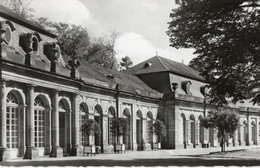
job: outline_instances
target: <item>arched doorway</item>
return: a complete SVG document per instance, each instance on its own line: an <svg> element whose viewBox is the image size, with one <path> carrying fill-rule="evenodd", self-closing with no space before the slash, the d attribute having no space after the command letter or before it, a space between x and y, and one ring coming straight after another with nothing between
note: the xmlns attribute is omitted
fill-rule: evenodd
<svg viewBox="0 0 260 168"><path fill-rule="evenodd" d="M199 141L201 144L203 148L205 146L204 143L205 145L204 140L204 128L201 124L201 122L203 118L203 117L201 114L199 117L199 122L200 120L199 125Z"/></svg>
<svg viewBox="0 0 260 168"><path fill-rule="evenodd" d="M190 129L190 141L193 146L194 149L196 144L195 135L195 119L194 115L191 115L190 118L190 127L189 125Z"/></svg>
<svg viewBox="0 0 260 168"><path fill-rule="evenodd" d="M112 124L113 118L117 117L116 116L115 113L115 109L112 107L111 106L108 110L108 128L107 126L108 130L108 144L111 145L115 145L116 143L116 136L114 131L113 133Z"/></svg>
<svg viewBox="0 0 260 168"><path fill-rule="evenodd" d="M19 92L17 92L13 90L8 93L6 100L6 143L7 147L11 152L12 157L23 156L24 154L25 136L23 130L25 129L24 126L25 119L24 112L24 103L22 97Z"/></svg>
<svg viewBox="0 0 260 168"><path fill-rule="evenodd" d="M94 119L99 125L101 129L101 134L99 135L95 135L95 144L96 146L100 146L101 148L101 152L103 152L103 116L102 116L103 114L102 109L100 105L96 105L94 109Z"/></svg>
<svg viewBox="0 0 260 168"><path fill-rule="evenodd" d="M70 154L71 146L71 126L71 122L70 109L68 101L66 99L62 98L59 102L58 106L59 112L59 144L62 149L63 147L63 155L65 155L65 156Z"/></svg>
<svg viewBox="0 0 260 168"><path fill-rule="evenodd" d="M181 118L180 129L180 142L183 143L184 147L184 149L186 149L187 139L186 123L186 118L184 114L181 114Z"/></svg>
<svg viewBox="0 0 260 168"><path fill-rule="evenodd" d="M151 112L149 112L147 113L146 124L146 140L147 144L151 146L152 148L153 140L153 131L152 133L151 129L153 125L153 116Z"/></svg>
<svg viewBox="0 0 260 168"><path fill-rule="evenodd" d="M247 138L248 134L247 127L248 124L246 120L244 120L243 123L242 128L243 126L243 130L242 130L243 132L242 136L243 134L243 144L247 144Z"/></svg>
<svg viewBox="0 0 260 168"><path fill-rule="evenodd" d="M142 113L141 111L137 111L136 116L136 137L137 149L139 150L143 150L142 143L143 132L143 128L142 124L143 122Z"/></svg>
<svg viewBox="0 0 260 168"><path fill-rule="evenodd" d="M50 138L50 134L51 134L49 130L50 130L50 111L49 109L50 105L45 95L42 95L40 94L35 98L34 103L34 139L35 147L39 149L39 155L41 156L45 154L48 155L50 152L50 147L51 143Z"/></svg>
<svg viewBox="0 0 260 168"><path fill-rule="evenodd" d="M130 109L125 109L123 112L123 117L126 118L127 118L129 125L128 130L124 130L123 138L123 142L125 145L126 150L131 150L131 136L132 138L131 133L131 128L130 130L131 126L131 114L129 110Z"/></svg>
<svg viewBox="0 0 260 168"><path fill-rule="evenodd" d="M257 136L256 129L256 122L255 121L251 121L251 138L253 145L254 145L258 144L256 142L256 134Z"/></svg>
<svg viewBox="0 0 260 168"><path fill-rule="evenodd" d="M89 145L89 140L87 136L86 138L85 129L84 131L83 126L85 122L88 118L88 108L86 104L85 103L81 103L80 105L79 114L79 145L84 146Z"/></svg>

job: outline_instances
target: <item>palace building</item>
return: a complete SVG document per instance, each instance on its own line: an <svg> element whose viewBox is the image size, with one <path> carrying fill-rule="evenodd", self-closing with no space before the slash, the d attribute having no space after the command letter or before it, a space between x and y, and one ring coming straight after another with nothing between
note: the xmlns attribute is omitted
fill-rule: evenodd
<svg viewBox="0 0 260 168"><path fill-rule="evenodd" d="M101 153L113 153L117 139L110 128L113 118L123 117L128 119L130 124L129 131L129 136L123 136L123 142L127 150L151 150L157 138L149 129L157 118L162 120L166 127L167 133L162 142L162 148L166 149L193 148L201 148L219 146L215 129L206 129L200 126L200 121L212 107L208 105L205 96L207 90L206 86L207 82L200 76L198 72L183 64L159 56L155 56L123 72L103 68L83 62L62 57L55 35L14 14L5 7L0 6L0 48L1 98L0 105L1 109L0 118L0 160L3 161L21 156L26 159L34 159L45 155L54 157L71 156L83 156L83 147L87 141L94 141L95 145L101 147ZM251 105L247 100L230 106L240 115L240 124L233 139L228 139L228 144L236 146L241 145L256 145L260 143L259 135L260 119L258 106ZM86 137L81 128L86 119L93 119L101 126L101 134L93 139Z"/></svg>

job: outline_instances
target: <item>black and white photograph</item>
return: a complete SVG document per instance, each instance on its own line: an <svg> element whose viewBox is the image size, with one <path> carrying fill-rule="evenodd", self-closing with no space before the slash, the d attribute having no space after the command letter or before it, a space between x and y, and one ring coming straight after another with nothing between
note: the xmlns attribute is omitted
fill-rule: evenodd
<svg viewBox="0 0 260 168"><path fill-rule="evenodd" d="M248 167L260 167L260 0L0 0L0 151L0 167L181 167L213 167L217 166Z"/></svg>

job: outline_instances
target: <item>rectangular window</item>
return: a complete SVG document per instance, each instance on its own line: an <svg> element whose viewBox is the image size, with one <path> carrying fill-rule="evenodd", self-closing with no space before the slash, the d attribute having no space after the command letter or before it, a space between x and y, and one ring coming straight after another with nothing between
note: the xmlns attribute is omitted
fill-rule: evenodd
<svg viewBox="0 0 260 168"><path fill-rule="evenodd" d="M7 107L6 110L6 132L7 148L17 148L18 140L18 120L17 115L18 117L18 111L17 107Z"/></svg>

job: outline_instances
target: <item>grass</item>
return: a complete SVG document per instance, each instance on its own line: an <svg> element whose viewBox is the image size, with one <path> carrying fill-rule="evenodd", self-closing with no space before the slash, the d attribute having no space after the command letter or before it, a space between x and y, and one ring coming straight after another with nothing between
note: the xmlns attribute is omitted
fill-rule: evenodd
<svg viewBox="0 0 260 168"><path fill-rule="evenodd" d="M202 155L205 157L218 157L225 158L223 157L239 158L253 158L260 159L260 148L254 148L252 149L244 149L231 151L219 152L213 152L207 155Z"/></svg>

